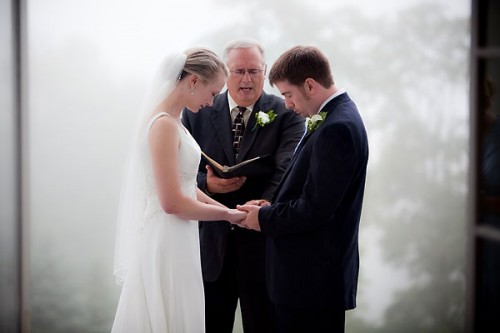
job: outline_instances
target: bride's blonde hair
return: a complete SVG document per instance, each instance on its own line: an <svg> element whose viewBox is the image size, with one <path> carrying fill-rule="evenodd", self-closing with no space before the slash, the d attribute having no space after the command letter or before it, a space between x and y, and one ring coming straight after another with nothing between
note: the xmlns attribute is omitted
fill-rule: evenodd
<svg viewBox="0 0 500 333"><path fill-rule="evenodd" d="M220 57L212 51L206 48L191 48L184 51L186 57L186 61L179 79L180 80L185 77L186 73L192 74L198 76L202 80L206 82L216 77L217 74L222 73L227 77L228 73L226 66Z"/></svg>

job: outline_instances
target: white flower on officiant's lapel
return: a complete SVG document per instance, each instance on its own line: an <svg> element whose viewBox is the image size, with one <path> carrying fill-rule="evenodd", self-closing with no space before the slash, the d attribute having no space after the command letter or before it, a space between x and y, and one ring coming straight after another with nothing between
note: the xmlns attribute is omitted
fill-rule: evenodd
<svg viewBox="0 0 500 333"><path fill-rule="evenodd" d="M307 129L307 133L309 134L316 130L322 123L326 117L327 116L327 112L319 112L321 113L306 118Z"/></svg>
<svg viewBox="0 0 500 333"><path fill-rule="evenodd" d="M252 130L256 130L257 126L263 127L273 122L276 116L277 116L274 110L270 110L266 112L260 111L255 114L256 119L256 123Z"/></svg>

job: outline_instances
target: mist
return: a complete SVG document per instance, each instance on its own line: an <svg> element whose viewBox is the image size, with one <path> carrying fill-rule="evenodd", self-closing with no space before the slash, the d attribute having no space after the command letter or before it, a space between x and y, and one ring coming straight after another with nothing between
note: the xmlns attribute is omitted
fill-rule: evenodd
<svg viewBox="0 0 500 333"><path fill-rule="evenodd" d="M297 44L316 45L329 56L336 83L350 94L365 121L370 143L370 157L360 232L361 267L357 309L346 313L347 332L464 332L465 284L465 249L468 137L468 98L469 2L464 0L415 0L402 3L396 0L331 2L304 0L245 1L223 0L159 1L116 0L108 1L78 1L42 0L27 3L28 104L27 111L28 191L31 326L33 332L110 332L120 291L112 273L116 216L124 163L132 128L148 79L166 51L204 45L221 54L226 41L239 37L253 37L265 46L268 69L282 52ZM266 91L280 94L266 83ZM243 332L238 320L234 332Z"/></svg>

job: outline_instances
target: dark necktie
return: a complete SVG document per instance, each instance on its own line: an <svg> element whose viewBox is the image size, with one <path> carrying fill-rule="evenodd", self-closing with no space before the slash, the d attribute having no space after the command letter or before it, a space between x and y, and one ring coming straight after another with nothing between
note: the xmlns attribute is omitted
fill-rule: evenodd
<svg viewBox="0 0 500 333"><path fill-rule="evenodd" d="M238 105L238 113L235 118L233 124L232 128L233 138L233 148L235 155L235 159L237 159L240 147L240 145L244 132L245 128L243 116L246 109L245 107L239 107Z"/></svg>

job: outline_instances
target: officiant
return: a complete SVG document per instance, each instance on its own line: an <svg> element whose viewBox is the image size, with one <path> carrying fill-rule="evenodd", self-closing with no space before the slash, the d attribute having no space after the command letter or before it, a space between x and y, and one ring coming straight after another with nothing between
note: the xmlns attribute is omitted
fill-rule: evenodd
<svg viewBox="0 0 500 333"><path fill-rule="evenodd" d="M262 198L270 200L287 167L293 152L304 132L304 120L286 107L281 97L263 91L267 67L263 48L257 41L246 39L229 41L222 55L230 73L226 83L227 90L216 97L212 107L205 107L197 113L183 112L182 122L199 144L203 152L222 165L231 166L242 161L260 156L271 155L273 159L273 166L255 175L243 175L226 179L217 177L204 158L201 162L197 179L199 188L216 200L231 208L255 198ZM239 299L245 333L264 333L273 331L273 312L266 289L264 268L265 240L263 235L255 231L232 227L229 223L206 223L200 221L201 258L205 292L206 333L232 333L236 308Z"/></svg>

